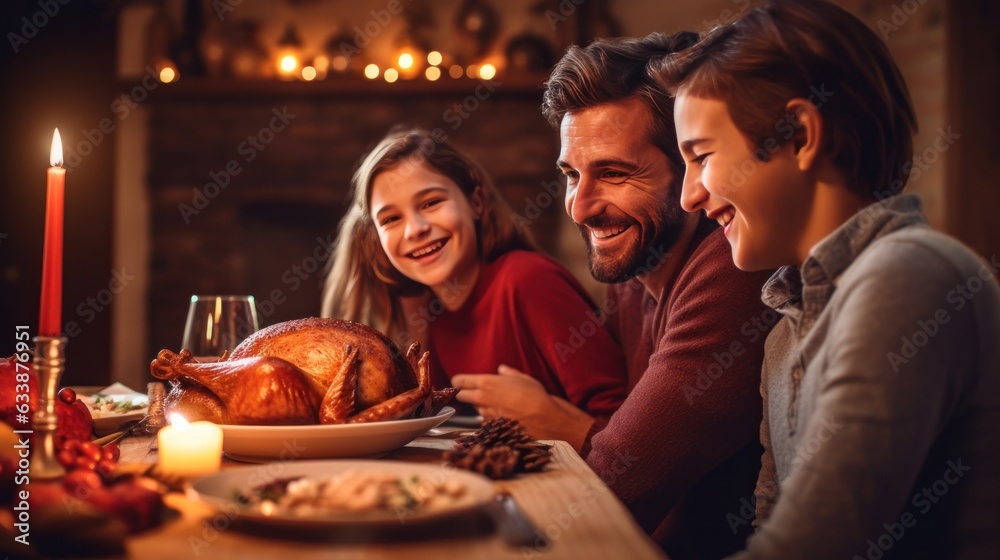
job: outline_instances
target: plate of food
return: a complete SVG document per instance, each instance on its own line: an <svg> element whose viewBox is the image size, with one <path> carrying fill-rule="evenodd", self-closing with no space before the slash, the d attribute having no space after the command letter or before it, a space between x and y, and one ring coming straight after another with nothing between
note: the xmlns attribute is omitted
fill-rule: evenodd
<svg viewBox="0 0 1000 560"><path fill-rule="evenodd" d="M243 521L292 529L366 526L387 527L436 521L476 510L491 502L495 494L493 484L481 475L436 464L362 460L335 460L274 463L270 465L232 468L194 481L188 491L188 495Z"/></svg>
<svg viewBox="0 0 1000 560"><path fill-rule="evenodd" d="M445 406L437 413L428 417L361 423L266 426L219 424L223 431L223 451L231 459L246 462L268 462L276 460L285 461L304 459L361 458L380 456L405 445L428 430L442 424L456 412L453 407Z"/></svg>
<svg viewBox="0 0 1000 560"><path fill-rule="evenodd" d="M89 409L94 422L94 431L97 436L104 436L119 430L125 423L135 420L140 420L146 415L149 405L148 397L121 384L117 383L106 388L86 387L75 388L78 397Z"/></svg>

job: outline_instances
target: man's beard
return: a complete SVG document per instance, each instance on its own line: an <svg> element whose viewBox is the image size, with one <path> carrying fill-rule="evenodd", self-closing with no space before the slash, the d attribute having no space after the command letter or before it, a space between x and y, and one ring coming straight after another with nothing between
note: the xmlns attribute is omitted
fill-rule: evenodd
<svg viewBox="0 0 1000 560"><path fill-rule="evenodd" d="M654 238L643 240L637 235L626 249L609 254L601 255L597 254L592 244L589 231L591 227L605 227L610 223L603 220L592 220L578 226L587 248L588 261L592 276L600 282L609 284L620 283L656 269L662 264L659 256L667 253L677 240L683 228L684 214L678 203L672 207L664 207L663 212L664 220ZM639 231L639 223L629 218L630 230Z"/></svg>

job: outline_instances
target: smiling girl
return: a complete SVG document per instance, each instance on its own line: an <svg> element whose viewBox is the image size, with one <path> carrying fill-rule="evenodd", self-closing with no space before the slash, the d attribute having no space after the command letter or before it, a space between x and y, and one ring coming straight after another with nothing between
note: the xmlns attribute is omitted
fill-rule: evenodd
<svg viewBox="0 0 1000 560"><path fill-rule="evenodd" d="M354 200L340 226L336 250L324 293L323 315L364 322L387 333L403 347L416 339L430 349L435 387L447 386L454 374L496 372L502 364L513 367L535 377L549 391L598 416L611 415L625 398L627 382L624 358L585 291L566 269L550 258L537 253L529 236L515 227L510 210L486 174L478 165L447 143L424 131L416 130L387 136L367 155L353 178ZM573 333L592 333L578 345Z"/></svg>
<svg viewBox="0 0 1000 560"><path fill-rule="evenodd" d="M756 494L756 532L741 558L995 558L1000 544L996 524L1000 487L1000 292L992 268L959 242L929 228L918 196L901 193L912 167L915 118L906 86L883 41L863 23L833 3L771 1L732 24L713 29L699 43L655 70L663 85L676 93L675 115L679 147L687 162L681 201L687 211L702 211L723 225L736 265L745 271L781 267L763 288L763 301L784 316L767 339L761 382L764 408L760 439L765 449ZM963 288L971 297L955 300L952 295Z"/></svg>

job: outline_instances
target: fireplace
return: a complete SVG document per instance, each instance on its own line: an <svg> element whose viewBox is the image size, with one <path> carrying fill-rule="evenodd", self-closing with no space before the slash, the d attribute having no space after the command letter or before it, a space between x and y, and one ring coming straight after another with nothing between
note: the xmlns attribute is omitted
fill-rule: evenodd
<svg viewBox="0 0 1000 560"><path fill-rule="evenodd" d="M319 313L324 272L336 225L349 199L350 178L361 155L394 126L404 125L438 129L485 166L521 221L529 226L546 252L564 258L559 239L566 223L556 182L557 136L539 113L542 76L513 81L458 80L448 83L403 83L395 84L328 81L320 84L265 82L178 82L151 101L148 129L148 173L151 237L148 344L150 353L179 346L188 298L193 294L254 294L262 326Z"/></svg>

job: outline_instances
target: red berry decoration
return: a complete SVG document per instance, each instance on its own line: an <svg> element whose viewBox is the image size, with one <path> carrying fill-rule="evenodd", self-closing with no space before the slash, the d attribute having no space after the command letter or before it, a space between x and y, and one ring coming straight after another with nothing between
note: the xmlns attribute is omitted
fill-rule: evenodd
<svg viewBox="0 0 1000 560"><path fill-rule="evenodd" d="M78 452L81 457L84 457L96 463L102 459L102 451L100 447L92 441L85 441L80 444Z"/></svg>
<svg viewBox="0 0 1000 560"><path fill-rule="evenodd" d="M70 469L75 463L77 456L74 452L64 448L58 452L56 457L58 462L66 469Z"/></svg>
<svg viewBox="0 0 1000 560"><path fill-rule="evenodd" d="M109 460L115 462L119 461L120 455L120 449L117 443L111 442L102 447L102 460Z"/></svg>
<svg viewBox="0 0 1000 560"><path fill-rule="evenodd" d="M61 401L68 405L72 405L77 400L77 396L75 392L72 388L68 387L64 387L58 392L58 396Z"/></svg>
<svg viewBox="0 0 1000 560"><path fill-rule="evenodd" d="M75 460L71 468L75 470L80 470L95 471L97 462L92 460L88 457L84 456L78 456Z"/></svg>
<svg viewBox="0 0 1000 560"><path fill-rule="evenodd" d="M70 471L64 478L63 481L64 488L72 495L82 498L86 495L88 495L91 490L102 486L102 479L97 473L92 470L87 470L78 469Z"/></svg>
<svg viewBox="0 0 1000 560"><path fill-rule="evenodd" d="M103 447L98 446L94 441L82 441L78 439L67 439L60 447L57 453L57 459L67 472L63 480L64 487L67 492L81 499L88 500L95 495L94 492L102 488L106 479L110 482L112 475L116 469L121 450L116 443L110 443Z"/></svg>
<svg viewBox="0 0 1000 560"><path fill-rule="evenodd" d="M105 479L111 476L111 474L115 471L116 467L116 462L109 460L102 460L96 464L96 472Z"/></svg>

